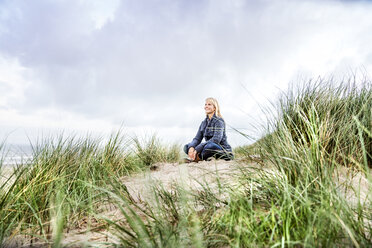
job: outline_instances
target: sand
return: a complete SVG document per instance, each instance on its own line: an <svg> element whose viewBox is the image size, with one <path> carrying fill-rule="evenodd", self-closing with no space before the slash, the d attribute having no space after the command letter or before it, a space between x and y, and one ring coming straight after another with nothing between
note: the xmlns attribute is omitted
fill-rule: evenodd
<svg viewBox="0 0 372 248"><path fill-rule="evenodd" d="M143 199L147 199L152 196L151 189L151 185L161 183L165 189L170 189L174 184L179 184L191 190L197 190L202 188L198 182L207 182L212 187L216 186L218 176L219 183L228 182L236 171L238 164L236 161L212 160L214 161L204 161L197 163L187 163L183 164L173 163L157 163L152 166L152 170L135 175L124 177L122 179L123 183L127 186L128 190L135 201L139 202ZM78 244L93 242L98 243L100 242L115 241L115 238L110 235L106 230L101 234L91 232L78 234L73 232L66 236L64 240L65 245L74 243ZM112 209L112 210L104 213L105 216L111 219L120 219L121 215L119 209Z"/></svg>

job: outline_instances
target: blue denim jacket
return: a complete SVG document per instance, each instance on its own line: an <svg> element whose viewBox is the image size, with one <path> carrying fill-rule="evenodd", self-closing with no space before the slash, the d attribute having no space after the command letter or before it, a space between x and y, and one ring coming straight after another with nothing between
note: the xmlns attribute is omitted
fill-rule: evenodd
<svg viewBox="0 0 372 248"><path fill-rule="evenodd" d="M228 144L227 139L225 128L225 123L223 119L214 115L209 121L208 115L202 122L195 137L192 141L188 146L190 147L194 147L199 154L202 151L204 146L209 142L213 142L221 146L224 150L228 152L232 152L231 146ZM206 142L201 143L204 137Z"/></svg>

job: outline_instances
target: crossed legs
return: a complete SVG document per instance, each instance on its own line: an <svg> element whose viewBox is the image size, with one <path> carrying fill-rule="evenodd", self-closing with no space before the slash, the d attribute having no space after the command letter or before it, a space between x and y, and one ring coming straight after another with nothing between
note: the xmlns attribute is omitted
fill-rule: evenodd
<svg viewBox="0 0 372 248"><path fill-rule="evenodd" d="M219 145L213 142L208 142L204 147L200 154L199 155L200 159L205 160L206 160L211 157L214 157L218 159L230 160L233 159L233 154L225 150ZM184 151L187 155L188 154L189 146L187 143L184 147Z"/></svg>

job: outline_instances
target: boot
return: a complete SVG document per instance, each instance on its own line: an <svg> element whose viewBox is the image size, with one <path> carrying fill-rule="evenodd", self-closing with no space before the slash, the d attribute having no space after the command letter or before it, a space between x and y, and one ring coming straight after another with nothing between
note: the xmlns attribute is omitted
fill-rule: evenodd
<svg viewBox="0 0 372 248"><path fill-rule="evenodd" d="M202 160L199 156L199 155L197 152L196 157L194 161L194 162L198 162Z"/></svg>
<svg viewBox="0 0 372 248"><path fill-rule="evenodd" d="M195 159L193 160L188 157L184 159L185 164L186 163L189 163L196 162L196 163L200 161L201 161L201 160L198 153L197 152Z"/></svg>

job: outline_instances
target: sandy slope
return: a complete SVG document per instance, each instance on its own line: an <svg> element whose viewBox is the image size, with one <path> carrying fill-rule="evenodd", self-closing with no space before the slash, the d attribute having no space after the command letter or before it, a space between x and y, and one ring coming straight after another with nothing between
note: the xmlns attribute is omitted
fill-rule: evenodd
<svg viewBox="0 0 372 248"><path fill-rule="evenodd" d="M237 163L234 161L214 160L216 161L205 161L197 163L182 164L160 163L154 165L155 169L149 172L133 177L128 177L123 179L124 182L132 196L137 199L140 197L146 197L148 186L154 183L161 183L164 187L168 189L175 183L179 183L188 188L195 189L201 188L199 182L208 182L209 185L213 185L216 181L217 177L222 181L225 181L231 178L232 174L236 172L237 167Z"/></svg>
<svg viewBox="0 0 372 248"><path fill-rule="evenodd" d="M165 188L170 189L175 183L179 183L188 188L195 190L200 189L201 185L197 182L207 182L212 187L216 184L217 178L221 183L226 182L236 173L238 166L237 161L213 160L215 161L205 161L197 163L180 164L176 163L160 163L153 165L152 170L147 172L122 178L123 182L127 187L132 197L137 201L151 197L151 186L155 183L161 183ZM102 242L115 240L106 230L102 234L92 233L83 233L79 234L78 232L84 230L76 230L65 236L64 243L66 244L86 242L92 241L97 242ZM111 219L117 219L120 214L117 209L111 209L111 211L106 212L104 215Z"/></svg>
<svg viewBox="0 0 372 248"><path fill-rule="evenodd" d="M121 178L127 187L132 197L137 201L141 199L146 199L151 195L150 186L155 183L161 183L165 188L169 189L173 184L178 183L185 187L193 190L197 190L202 186L197 182L208 182L209 186L213 187L218 179L220 183L227 182L237 170L238 162L236 161L213 160L211 161L204 161L197 163L187 163L183 164L173 163L159 163L152 166L152 170L142 173ZM100 233L85 231L89 230L88 223L95 227L95 220L82 220L81 228L69 231L64 238L63 243L71 247L80 247L91 242L102 243L109 241L115 240L108 232L104 230ZM117 219L121 217L120 213L117 208L112 207L107 209L102 215L110 219ZM16 241L10 243L7 247L29 247L26 245L21 246L21 243L27 244L29 242L22 237L17 237ZM11 171L9 168L3 175L8 175ZM41 245L40 247L45 247Z"/></svg>

